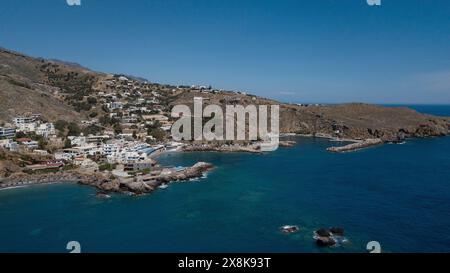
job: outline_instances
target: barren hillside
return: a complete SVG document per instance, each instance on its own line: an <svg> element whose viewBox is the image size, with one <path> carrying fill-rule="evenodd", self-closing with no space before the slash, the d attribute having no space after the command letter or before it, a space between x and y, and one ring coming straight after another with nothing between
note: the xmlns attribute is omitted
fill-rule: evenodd
<svg viewBox="0 0 450 273"><path fill-rule="evenodd" d="M0 122L10 122L13 116L30 113L41 113L45 119L52 121L59 119L74 121L79 121L93 114L102 114L100 102L88 103L89 99L98 99L98 92L102 91L129 92L121 85L114 86L110 84L111 78L116 76L91 71L80 66L58 61L50 61L31 57L0 48ZM350 138L380 138L386 141L398 140L407 137L419 137L449 135L450 131L450 119L446 117L438 117L422 114L407 108L393 108L364 104L350 104L323 106L301 106L289 104L281 104L281 132L288 133L315 134L325 134L330 136ZM166 114L170 110L170 106L177 104L192 104L194 97L199 96L206 98L206 103L226 105L227 104L280 104L276 101L251 95L228 91L212 92L200 92L187 87L180 88L174 86L143 82L132 79L130 84L134 90L141 90L147 99L153 98L152 93L156 91L160 94L158 98Z"/></svg>

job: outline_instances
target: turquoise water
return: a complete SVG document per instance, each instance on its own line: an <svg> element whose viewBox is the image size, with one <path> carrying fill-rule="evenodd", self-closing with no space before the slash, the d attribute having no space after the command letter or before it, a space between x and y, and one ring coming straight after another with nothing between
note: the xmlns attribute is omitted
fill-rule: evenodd
<svg viewBox="0 0 450 273"><path fill-rule="evenodd" d="M450 137L412 140L403 145L385 145L345 154L329 154L324 149L332 144L328 140L297 137L298 145L292 148L280 148L275 152L262 155L207 153L168 154L161 157L160 162L176 166L186 166L199 161L211 162L217 166L206 178L188 183L172 184L169 188L138 198L116 195L107 200L96 199L92 188L65 184L33 187L0 191L0 252L66 252L65 247L68 241L80 241L83 252L365 252L367 241L378 240L386 252L450 252ZM350 243L344 247L325 249L316 247L312 239L312 231L323 226L340 226L345 228ZM301 232L287 236L280 233L277 228L287 223L301 226ZM440 108L436 110L450 114L450 106L446 111Z"/></svg>

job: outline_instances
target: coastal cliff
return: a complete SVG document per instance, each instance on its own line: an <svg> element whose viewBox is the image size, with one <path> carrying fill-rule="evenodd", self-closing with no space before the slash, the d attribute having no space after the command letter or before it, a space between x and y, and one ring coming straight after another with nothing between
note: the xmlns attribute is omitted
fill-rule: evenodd
<svg viewBox="0 0 450 273"><path fill-rule="evenodd" d="M407 138L419 138L450 135L450 119L447 117L441 117L423 114L411 109L404 107L389 107L365 104L351 103L353 104L347 104L327 106L285 106L282 110L280 114L281 131L315 135L322 134L337 138L362 140L371 139L380 139L384 142L401 141Z"/></svg>
<svg viewBox="0 0 450 273"><path fill-rule="evenodd" d="M193 107L194 97L203 97L205 105L215 104L224 106L227 104L254 105L280 105L280 133L288 134L292 133L301 135L316 136L339 139L363 140L370 139L380 139L384 142L401 141L408 138L418 138L450 135L450 117L441 117L421 113L406 107L390 107L360 103L353 103L333 105L306 105L288 104L265 98L229 92L214 94L193 91L180 94L174 98L170 105L184 104Z"/></svg>

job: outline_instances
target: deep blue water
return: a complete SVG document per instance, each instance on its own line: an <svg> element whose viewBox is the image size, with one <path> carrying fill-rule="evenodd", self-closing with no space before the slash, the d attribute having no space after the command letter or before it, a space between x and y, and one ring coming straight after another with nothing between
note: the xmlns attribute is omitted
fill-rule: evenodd
<svg viewBox="0 0 450 273"><path fill-rule="evenodd" d="M73 240L80 241L83 252L333 252L365 252L367 241L378 240L385 252L450 252L450 137L412 140L403 145L385 145L350 153L334 154L326 152L325 148L333 144L326 140L299 137L297 146L262 155L205 153L168 154L159 158L162 163L187 166L201 160L213 163L218 167L205 178L195 182L174 184L167 189L157 191L153 194L139 198L117 195L107 200L96 199L92 188L75 185L52 185L0 191L0 252L65 252L66 243ZM340 226L345 228L350 243L344 247L325 249L316 247L312 239L312 231L323 226ZM450 106L414 106L417 110L437 114L450 115ZM279 233L278 228L286 224L295 224L301 227L300 233L287 236Z"/></svg>
<svg viewBox="0 0 450 273"><path fill-rule="evenodd" d="M386 105L389 106L396 107L401 106L405 106L413 109L420 112L439 116L450 116L450 105L404 105L400 105L396 104L398 105Z"/></svg>

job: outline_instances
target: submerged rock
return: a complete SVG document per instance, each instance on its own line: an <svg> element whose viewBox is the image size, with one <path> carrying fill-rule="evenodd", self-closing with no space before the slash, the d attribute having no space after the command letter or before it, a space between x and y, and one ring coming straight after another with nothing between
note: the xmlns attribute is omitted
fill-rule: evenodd
<svg viewBox="0 0 450 273"><path fill-rule="evenodd" d="M336 241L333 237L324 237L318 236L314 239L316 239L316 243L318 246L327 247L335 246L337 242Z"/></svg>
<svg viewBox="0 0 450 273"><path fill-rule="evenodd" d="M333 234L331 235L340 236L344 236L344 229L339 227L332 227L328 230Z"/></svg>
<svg viewBox="0 0 450 273"><path fill-rule="evenodd" d="M330 228L323 228L319 229L314 232L314 237L313 237L316 241L316 245L323 247L330 247L335 246L338 244L344 243L348 240L344 237L344 229L339 227L332 227Z"/></svg>
<svg viewBox="0 0 450 273"><path fill-rule="evenodd" d="M320 229L315 232L318 236L325 237L330 237L332 234L330 230L325 228L322 228Z"/></svg>

